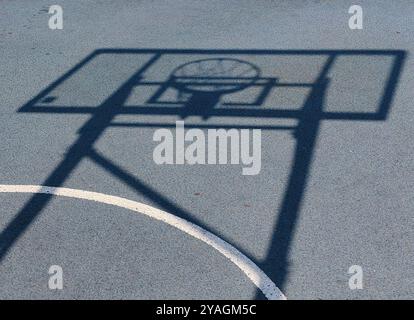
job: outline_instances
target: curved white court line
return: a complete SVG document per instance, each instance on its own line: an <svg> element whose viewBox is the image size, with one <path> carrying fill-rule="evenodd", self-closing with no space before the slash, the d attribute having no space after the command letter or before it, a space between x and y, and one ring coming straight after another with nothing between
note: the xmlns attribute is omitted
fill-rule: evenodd
<svg viewBox="0 0 414 320"><path fill-rule="evenodd" d="M115 196L95 192L59 187L53 187L34 185L6 185L0 184L0 193L36 193L47 194L94 201L115 206L121 207L163 222L178 229L207 244L217 250L237 266L263 293L268 300L286 300L286 297L267 275L252 261L233 246L210 232L184 219L142 203Z"/></svg>

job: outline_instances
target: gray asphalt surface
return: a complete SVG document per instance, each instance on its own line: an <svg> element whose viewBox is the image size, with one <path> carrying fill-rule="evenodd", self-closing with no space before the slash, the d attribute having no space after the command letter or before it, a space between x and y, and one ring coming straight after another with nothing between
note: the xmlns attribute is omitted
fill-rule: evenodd
<svg viewBox="0 0 414 320"><path fill-rule="evenodd" d="M411 56L414 46L414 3L410 1L358 1L364 11L364 30L348 29L348 9L355 1L74 1L58 0L64 11L64 30L48 29L48 1L0 1L0 184L44 184L82 133L81 129L92 116L86 113L35 112L37 107L97 108L149 59L141 49L209 49L209 54L187 53L163 56L143 77L149 81L163 80L177 65L202 57L230 56L244 59L260 67L262 75L289 82L310 82L315 80L326 62L326 55L311 55L312 50L342 53L346 50L389 52L392 56L368 54L338 57L327 76L330 80L323 104L324 110L332 112L355 112L375 114L383 101L387 77L393 66L392 54L397 53L404 57L386 117L380 120L323 120L320 125L296 219L281 217L284 194L289 183L295 148L295 136L288 130L262 130L262 170L258 176L242 176L241 165L158 166L152 160L154 123L174 124L178 115L140 114L116 115L113 120L120 123L139 123L148 125L131 127L109 126L93 143L94 150L127 173L124 179L112 169L85 158L64 178L60 186L121 196L160 208L193 221L223 238L248 256L267 273L289 299L414 299L413 211L414 163L414 108L414 67ZM14 241L7 227L31 199L32 195L0 193L0 298L59 299L85 298L152 299L251 299L263 297L245 275L222 255L207 245L167 225L122 209L88 201L54 198L32 219L18 221L18 229L22 229ZM186 117L186 125L258 126L297 125L298 119L217 116L204 120L197 116ZM106 54L98 55L48 94L56 99L50 104L31 100L97 49L136 49L128 55ZM299 88L284 91L279 89L260 107L282 109L303 107L308 93ZM56 292L48 289L48 267L54 263L63 267L64 289ZM360 265L364 271L364 290L349 290L347 270L352 265ZM132 91L125 104L127 108L142 103L151 91ZM271 50L302 50L306 55L286 54L282 58ZM36 202L24 211L30 217L37 207ZM233 54L216 54L219 49L234 49ZM240 92L238 99L249 99L250 92ZM288 231L277 230L285 218ZM257 50L267 50L262 56L249 50ZM28 104L31 108L22 113L22 107ZM285 261L276 261L285 252Z"/></svg>

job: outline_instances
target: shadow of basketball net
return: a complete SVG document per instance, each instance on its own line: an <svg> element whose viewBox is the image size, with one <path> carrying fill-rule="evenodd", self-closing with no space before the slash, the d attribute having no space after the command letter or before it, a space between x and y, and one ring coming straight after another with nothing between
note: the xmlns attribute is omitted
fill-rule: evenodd
<svg viewBox="0 0 414 320"><path fill-rule="evenodd" d="M178 90L178 100L181 101L188 99L184 106L185 110L181 114L182 118L192 115L201 115L203 119L207 119L212 110L219 102L223 95L240 91L252 85L258 80L260 73L259 68L251 63L239 59L223 58L212 58L193 61L187 63L176 68L172 73L168 81L172 87Z"/></svg>

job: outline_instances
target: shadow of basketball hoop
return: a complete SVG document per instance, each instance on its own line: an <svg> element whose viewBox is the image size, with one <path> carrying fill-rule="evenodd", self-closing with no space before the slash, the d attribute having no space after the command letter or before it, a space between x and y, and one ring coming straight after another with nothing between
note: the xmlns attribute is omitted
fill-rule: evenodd
<svg viewBox="0 0 414 320"><path fill-rule="evenodd" d="M19 109L21 113L72 114L89 115L89 119L78 130L79 136L67 150L63 159L41 184L47 186L62 186L84 158L90 160L108 173L170 213L194 223L232 243L213 226L206 226L205 222L150 185L146 184L138 175L127 171L114 160L95 151L95 144L108 127L175 127L175 116L183 117L198 115L206 119L211 117L224 118L252 119L252 123L221 122L219 128L258 128L270 130L290 130L295 138L295 145L285 189L281 196L280 205L275 210L275 220L266 255L258 265L282 291L289 278L290 268L289 256L300 216L321 125L322 121L386 121L396 92L407 54L404 50L295 50L185 49L128 49L115 48L96 50L44 89ZM350 87L346 82L348 71L364 65L360 63L355 65L353 61L367 58L371 61L365 65L369 67L374 62L390 58L382 78L371 78L379 81L378 99L361 105L363 109L346 109L347 105L342 103L339 109L329 109L328 90L336 87L338 94ZM87 75L99 68L90 62L112 56L112 62L121 61L126 64L125 56L134 56L132 63L135 69L136 59L143 57L138 68L121 83L117 81L112 91L102 93L102 100L88 100L90 96L82 96L83 101L74 102L78 97L73 87L84 88L86 75L76 78L77 74L87 71ZM35 194L0 233L0 262L25 231L41 213L51 200L53 195ZM315 77L311 80L298 81L287 79L277 73L269 73L265 66L273 68L274 64L260 64L260 59L294 58L299 62L307 58L323 57L323 61L315 70ZM272 91L279 88L292 89L308 89L297 109L287 103L287 108L280 108L272 99ZM239 100L224 101L223 96L254 87L259 88L258 92L246 95ZM296 120L295 126L254 123L257 119ZM91 79L91 88L99 91L103 73L99 73ZM201 128L217 127L218 124L206 122L188 125ZM144 95L141 99L127 103L135 89L141 89L137 95ZM258 58L254 60L260 68L237 57ZM146 120L145 116L160 117L157 123ZM331 71L347 62L353 62L337 70L336 74ZM116 120L116 116L128 116L127 121ZM194 61L194 56L213 57ZM107 61L103 60L101 69L106 70ZM64 89L65 82L76 81ZM243 254L256 261L254 257L241 250ZM303 72L298 65L294 65L299 74ZM178 95L178 100L168 94L172 92ZM111 73L105 81L116 77ZM263 295L258 291L257 298L262 299ZM67 93L71 99L63 99ZM172 122L166 115L174 117ZM163 67L157 68L159 62ZM287 60L279 60L283 64Z"/></svg>
<svg viewBox="0 0 414 320"><path fill-rule="evenodd" d="M208 118L211 111L219 102L223 95L240 91L256 83L260 75L260 69L252 63L243 60L231 58L223 58L211 58L191 61L179 66L173 70L165 86L161 87L161 91L156 93L149 101L154 101L171 87L177 90L177 100L184 102L184 107L180 115L182 119L191 115L196 115L201 116L204 120Z"/></svg>

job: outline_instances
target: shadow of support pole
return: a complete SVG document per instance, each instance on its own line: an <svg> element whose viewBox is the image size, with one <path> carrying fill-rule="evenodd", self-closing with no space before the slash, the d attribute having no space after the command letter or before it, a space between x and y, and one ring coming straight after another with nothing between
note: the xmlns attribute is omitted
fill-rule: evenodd
<svg viewBox="0 0 414 320"><path fill-rule="evenodd" d="M305 192L307 179L310 171L314 149L316 144L320 123L325 93L328 85L328 79L325 78L320 80L310 94L302 110L302 114L294 134L296 141L296 145L289 180L279 212L278 219L274 231L267 257L261 267L265 272L276 284L282 291L289 272L289 264L288 257L295 230L296 225L300 212L301 203ZM262 296L258 291L257 298Z"/></svg>

